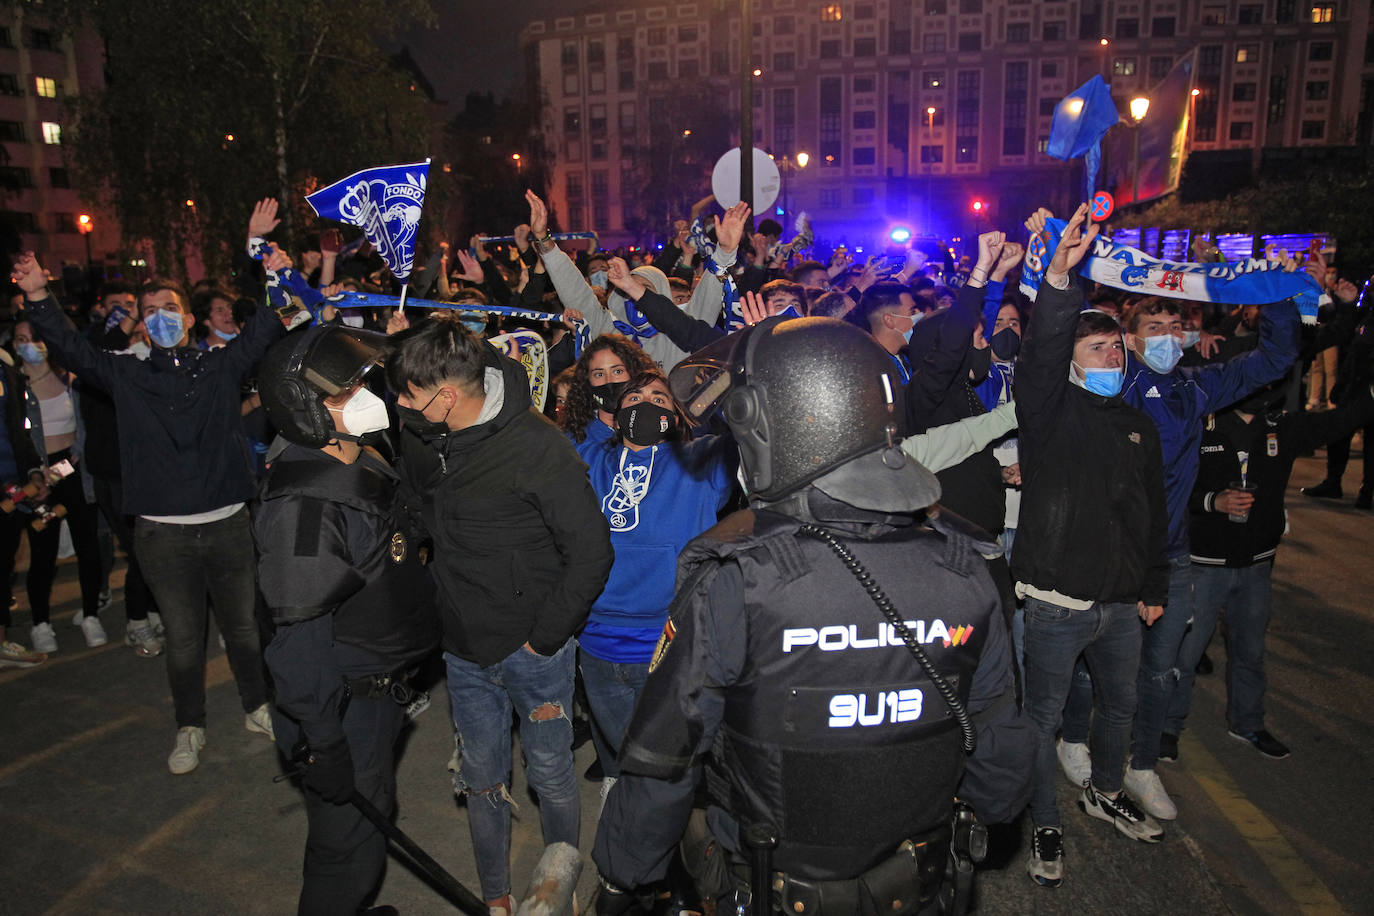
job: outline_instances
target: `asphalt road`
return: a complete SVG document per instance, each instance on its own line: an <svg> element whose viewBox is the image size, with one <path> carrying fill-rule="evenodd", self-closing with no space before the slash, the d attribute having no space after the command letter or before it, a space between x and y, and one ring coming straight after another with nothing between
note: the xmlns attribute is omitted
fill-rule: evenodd
<svg viewBox="0 0 1374 916"><path fill-rule="evenodd" d="M999 844L1003 867L981 873L979 913L1358 913L1371 911L1370 773L1374 765L1374 641L1369 631L1374 618L1374 514L1349 507L1358 485L1358 457L1346 475L1347 501L1315 504L1295 490L1322 477L1320 457L1299 461L1288 500L1292 530L1279 554L1268 650L1268 727L1294 750L1289 760L1271 761L1225 734L1224 647L1215 639L1211 651L1218 673L1201 678L1179 762L1160 771L1181 812L1158 846L1138 844L1076 811L1069 786L1060 786L1066 838L1066 881L1060 889L1039 889L1025 876L1026 824ZM272 782L281 769L273 744L247 731L223 654L211 638L208 744L195 773L175 778L165 769L175 732L162 661L139 659L120 642L89 650L69 620L77 608L74 566L65 566L54 599L60 652L42 667L0 670L0 834L4 843L0 914L285 914L294 912L305 826L302 796L289 782ZM446 766L453 744L442 687L406 736L399 769L399 825L469 887L476 887L464 809L454 798ZM378 898L408 914L453 912L443 899L406 867L393 860ZM537 813L518 773L512 787L520 804L512 845L514 884L522 889L541 850ZM598 802L597 784L584 781L582 849L590 851ZM112 636L123 632L119 592L103 620ZM27 609L21 604L12 634L27 639ZM586 901L593 882L588 858L579 895ZM580 770L591 762L591 744L577 752Z"/></svg>

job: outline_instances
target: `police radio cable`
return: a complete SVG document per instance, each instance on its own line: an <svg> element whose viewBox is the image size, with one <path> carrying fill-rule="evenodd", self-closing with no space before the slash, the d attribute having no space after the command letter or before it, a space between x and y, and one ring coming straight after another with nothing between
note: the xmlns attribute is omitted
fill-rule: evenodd
<svg viewBox="0 0 1374 916"><path fill-rule="evenodd" d="M935 686L960 726L963 736L963 749L966 754L972 754L977 744L976 732L965 707L959 700L954 688L934 666L881 587L862 563L826 528L810 523L801 525L800 532L821 540L838 556L903 640L906 646Z"/></svg>

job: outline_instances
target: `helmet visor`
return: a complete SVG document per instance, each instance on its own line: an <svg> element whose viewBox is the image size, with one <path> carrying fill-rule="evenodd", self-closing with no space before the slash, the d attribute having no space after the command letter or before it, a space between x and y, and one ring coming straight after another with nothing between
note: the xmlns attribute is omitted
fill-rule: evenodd
<svg viewBox="0 0 1374 916"><path fill-rule="evenodd" d="M673 394L694 423L701 423L715 411L732 388L745 382L745 352L753 327L742 331L731 334L687 356L675 366L669 374L669 383Z"/></svg>
<svg viewBox="0 0 1374 916"><path fill-rule="evenodd" d="M335 326L315 340L302 362L301 378L329 398L354 388L372 367L384 361L386 336L375 332Z"/></svg>

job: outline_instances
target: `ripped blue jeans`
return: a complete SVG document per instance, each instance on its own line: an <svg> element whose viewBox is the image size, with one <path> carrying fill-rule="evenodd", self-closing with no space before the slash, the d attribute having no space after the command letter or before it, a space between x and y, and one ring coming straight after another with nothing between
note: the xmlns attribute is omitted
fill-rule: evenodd
<svg viewBox="0 0 1374 916"><path fill-rule="evenodd" d="M578 844L580 804L572 750L571 710L573 701L576 643L570 639L555 655L545 657L521 647L501 661L485 668L445 652L447 680L461 758L454 789L466 796L469 826L483 899L498 899L510 891L510 816L515 803L509 791L512 767L511 712L518 713L527 781L538 796L544 842Z"/></svg>

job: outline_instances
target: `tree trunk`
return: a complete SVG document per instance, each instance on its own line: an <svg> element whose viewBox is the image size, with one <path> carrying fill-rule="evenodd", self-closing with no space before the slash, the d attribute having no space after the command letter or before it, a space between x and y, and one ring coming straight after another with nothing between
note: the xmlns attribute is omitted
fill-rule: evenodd
<svg viewBox="0 0 1374 916"><path fill-rule="evenodd" d="M277 194L280 206L278 213L282 221L283 239L287 243L294 239L294 231L293 204L290 197L290 189L287 159L287 134L285 112L280 75L274 71L272 75L275 153L278 189Z"/></svg>

